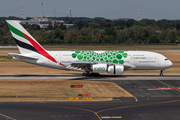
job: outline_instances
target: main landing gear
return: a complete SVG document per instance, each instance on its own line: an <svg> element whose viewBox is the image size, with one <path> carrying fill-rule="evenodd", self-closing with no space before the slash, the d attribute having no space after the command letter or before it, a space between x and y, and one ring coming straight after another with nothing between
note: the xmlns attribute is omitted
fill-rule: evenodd
<svg viewBox="0 0 180 120"><path fill-rule="evenodd" d="M87 72L82 74L84 76L99 76L101 74L97 73L91 73Z"/></svg>
<svg viewBox="0 0 180 120"><path fill-rule="evenodd" d="M89 72L87 72L85 73L81 74L84 76L89 76Z"/></svg>
<svg viewBox="0 0 180 120"><path fill-rule="evenodd" d="M163 76L163 70L160 71L160 76Z"/></svg>

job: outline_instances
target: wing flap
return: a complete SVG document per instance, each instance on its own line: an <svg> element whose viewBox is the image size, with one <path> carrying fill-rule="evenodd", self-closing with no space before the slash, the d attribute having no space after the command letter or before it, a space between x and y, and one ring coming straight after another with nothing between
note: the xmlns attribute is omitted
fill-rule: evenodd
<svg viewBox="0 0 180 120"><path fill-rule="evenodd" d="M97 64L98 63L84 61L78 61L74 62L70 62L72 63L68 66L66 67L69 69L73 70L86 71L91 71L91 67L93 64Z"/></svg>

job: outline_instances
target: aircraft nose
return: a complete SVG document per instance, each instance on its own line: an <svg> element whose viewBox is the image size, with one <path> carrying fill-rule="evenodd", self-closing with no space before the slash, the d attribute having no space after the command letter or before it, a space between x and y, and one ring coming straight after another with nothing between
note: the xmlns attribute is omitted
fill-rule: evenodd
<svg viewBox="0 0 180 120"><path fill-rule="evenodd" d="M169 68L173 66L173 63L169 60L167 65L168 67Z"/></svg>
<svg viewBox="0 0 180 120"><path fill-rule="evenodd" d="M170 60L170 68L171 66L172 68L173 64Z"/></svg>

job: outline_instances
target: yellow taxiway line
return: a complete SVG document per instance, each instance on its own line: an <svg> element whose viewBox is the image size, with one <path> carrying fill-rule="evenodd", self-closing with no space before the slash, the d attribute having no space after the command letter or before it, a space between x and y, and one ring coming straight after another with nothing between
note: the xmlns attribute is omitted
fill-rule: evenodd
<svg viewBox="0 0 180 120"><path fill-rule="evenodd" d="M113 118L123 118L120 116L101 116L102 119L106 119Z"/></svg>

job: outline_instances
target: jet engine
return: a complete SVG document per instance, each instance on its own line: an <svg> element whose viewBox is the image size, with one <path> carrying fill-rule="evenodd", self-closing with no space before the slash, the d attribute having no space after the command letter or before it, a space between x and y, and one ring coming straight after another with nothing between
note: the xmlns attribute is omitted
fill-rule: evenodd
<svg viewBox="0 0 180 120"><path fill-rule="evenodd" d="M107 72L111 74L120 74L118 75L123 74L124 70L124 66L118 65L111 65L110 67L109 65Z"/></svg>
<svg viewBox="0 0 180 120"><path fill-rule="evenodd" d="M96 65L92 65L92 71L98 73L102 73L107 72L111 74L123 74L124 70L124 66L120 65L110 65L110 66L106 64L94 64Z"/></svg>
<svg viewBox="0 0 180 120"><path fill-rule="evenodd" d="M94 64L96 65L92 65L92 68L93 72L102 73L107 72L107 64Z"/></svg>

